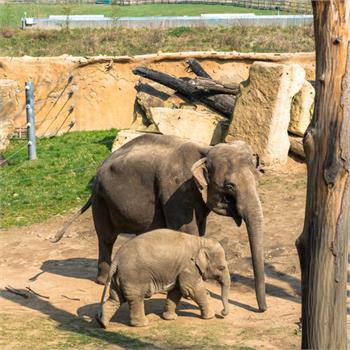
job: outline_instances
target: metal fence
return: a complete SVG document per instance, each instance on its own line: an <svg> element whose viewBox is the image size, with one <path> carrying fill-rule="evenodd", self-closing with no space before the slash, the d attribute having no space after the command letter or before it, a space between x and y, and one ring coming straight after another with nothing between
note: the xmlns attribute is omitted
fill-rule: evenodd
<svg viewBox="0 0 350 350"><path fill-rule="evenodd" d="M53 29L59 29L64 27L75 28L92 27L90 28L109 27L141 27L160 28L214 26L304 26L312 23L313 19L312 15L302 15L270 16L256 16L253 14L246 14L242 15L236 14L237 15L183 16L145 17L123 17L119 18L99 17L93 18L93 16L86 17L82 16L54 16L47 18L22 18L22 28Z"/></svg>

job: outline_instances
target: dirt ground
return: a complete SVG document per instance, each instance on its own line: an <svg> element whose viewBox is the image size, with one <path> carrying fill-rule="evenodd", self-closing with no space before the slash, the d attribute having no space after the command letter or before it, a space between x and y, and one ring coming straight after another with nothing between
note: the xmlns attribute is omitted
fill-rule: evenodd
<svg viewBox="0 0 350 350"><path fill-rule="evenodd" d="M237 228L231 219L210 214L207 235L218 238L224 246L232 275L230 298L231 313L224 319L201 320L199 310L191 301L182 300L178 318L174 321L165 321L160 317L165 296L160 294L146 301L146 313L151 322L147 328L133 328L128 326L128 311L125 304L117 314L108 330L99 329L94 319L103 287L94 283L96 271L97 244L90 211L83 215L71 228L66 236L57 244L51 243L47 238L58 230L71 214L53 218L43 223L21 228L0 231L1 258L0 349L109 349L132 348L166 349L171 348L292 349L300 347L300 329L299 325L300 309L300 270L294 243L302 229L305 200L306 174L305 165L290 159L287 165L277 170L267 170L261 179L259 189L264 211L266 228L265 245L267 293L268 310L264 313L257 312L246 227ZM215 310L221 310L218 285L208 283L212 304ZM4 288L9 285L25 293L28 298L13 294ZM118 238L118 246L129 237L125 236ZM29 291L28 287L43 296L39 296Z"/></svg>

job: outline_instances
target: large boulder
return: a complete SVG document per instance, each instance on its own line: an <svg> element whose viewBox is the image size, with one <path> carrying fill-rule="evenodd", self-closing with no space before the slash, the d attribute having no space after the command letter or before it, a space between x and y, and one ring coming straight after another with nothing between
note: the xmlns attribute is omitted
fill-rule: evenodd
<svg viewBox="0 0 350 350"><path fill-rule="evenodd" d="M153 121L160 133L168 135L174 135L196 142L208 145L213 145L223 141L227 132L229 123L227 119L215 113L211 113L189 109L174 109L168 108L156 107L150 109L151 116Z"/></svg>
<svg viewBox="0 0 350 350"><path fill-rule="evenodd" d="M289 146L289 142L287 130L290 120L290 113L292 98L302 88L305 78L305 72L303 68L296 64L287 65L283 64L264 62L256 62L250 66L249 79L241 84L241 92L236 101L232 119L226 139L227 143L234 140L243 140L250 144L256 153L260 155L261 159L265 165L283 164L287 161Z"/></svg>
<svg viewBox="0 0 350 350"><path fill-rule="evenodd" d="M314 87L307 81L305 81L300 91L294 96L291 107L290 120L288 131L294 134L299 136L303 136L311 120L313 112L314 107L315 91Z"/></svg>
<svg viewBox="0 0 350 350"><path fill-rule="evenodd" d="M297 159L305 161L305 154L303 144L303 137L301 137L293 135L289 135L290 145L290 152L293 156L299 158Z"/></svg>
<svg viewBox="0 0 350 350"><path fill-rule="evenodd" d="M112 151L113 152L121 147L128 142L146 133L135 131L136 130L125 129L120 131L119 131L113 143L111 152Z"/></svg>
<svg viewBox="0 0 350 350"><path fill-rule="evenodd" d="M9 138L14 130L14 119L18 109L18 103L16 98L18 87L17 82L12 80L6 79L0 79L0 152L5 150L9 143Z"/></svg>
<svg viewBox="0 0 350 350"><path fill-rule="evenodd" d="M135 102L135 106L134 121L132 125L132 129L139 130L147 130L152 129L152 121L150 113L150 108L157 107L180 108L182 104L187 103L181 98L175 94L175 91L165 86L155 82L152 82L142 79L138 81L135 87L137 93Z"/></svg>

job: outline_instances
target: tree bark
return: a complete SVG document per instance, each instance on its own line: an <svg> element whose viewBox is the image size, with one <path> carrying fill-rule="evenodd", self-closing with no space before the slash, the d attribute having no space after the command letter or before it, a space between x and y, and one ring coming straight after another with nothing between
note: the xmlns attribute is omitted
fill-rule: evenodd
<svg viewBox="0 0 350 350"><path fill-rule="evenodd" d="M197 76L211 79L211 77L203 68L200 64L195 58L191 58L191 59L186 60L186 62L188 65L190 70L197 75Z"/></svg>
<svg viewBox="0 0 350 350"><path fill-rule="evenodd" d="M348 236L350 229L350 67L350 0L313 0L314 25L316 46L316 87L315 108L313 118L304 137L304 148L306 156L308 176L306 209L303 232L296 242L301 266L302 292L302 349L347 349L346 316L346 278L348 247Z"/></svg>
<svg viewBox="0 0 350 350"><path fill-rule="evenodd" d="M235 96L239 91L239 85L227 87L219 82L206 78L198 78L194 79L186 78L176 78L170 75L144 67L138 67L133 70L133 73L164 85L172 89L193 100L197 100L212 108L226 117L231 118L235 101Z"/></svg>

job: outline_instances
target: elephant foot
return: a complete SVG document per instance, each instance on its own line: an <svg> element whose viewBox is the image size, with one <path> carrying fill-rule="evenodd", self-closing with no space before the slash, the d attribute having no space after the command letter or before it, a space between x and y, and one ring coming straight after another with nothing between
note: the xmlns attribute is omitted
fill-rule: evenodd
<svg viewBox="0 0 350 350"><path fill-rule="evenodd" d="M202 316L203 319L211 319L215 317L215 312L211 310L210 310L206 312L202 312L201 316Z"/></svg>
<svg viewBox="0 0 350 350"><path fill-rule="evenodd" d="M174 312L172 312L166 311L168 312L163 312L163 314L162 315L165 320L174 320L176 319L178 315Z"/></svg>
<svg viewBox="0 0 350 350"><path fill-rule="evenodd" d="M130 321L130 325L134 327L143 327L148 326L149 322L147 318L146 317L143 319L133 320L132 318Z"/></svg>
<svg viewBox="0 0 350 350"><path fill-rule="evenodd" d="M110 264L104 261L98 263L98 267L97 276L95 282L98 284L105 285L107 281L109 274L110 268Z"/></svg>
<svg viewBox="0 0 350 350"><path fill-rule="evenodd" d="M95 282L96 283L101 285L105 285L107 281L108 275L109 274L99 274L96 279Z"/></svg>

